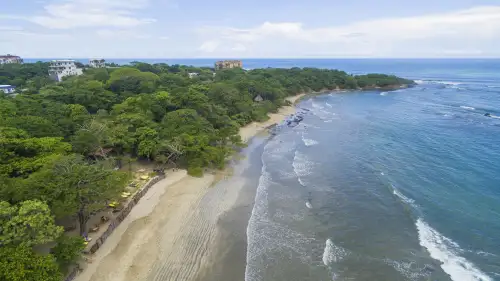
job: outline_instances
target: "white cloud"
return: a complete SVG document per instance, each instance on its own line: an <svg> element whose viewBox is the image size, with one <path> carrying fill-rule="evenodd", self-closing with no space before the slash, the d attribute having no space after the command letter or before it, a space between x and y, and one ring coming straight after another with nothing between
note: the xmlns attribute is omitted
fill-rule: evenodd
<svg viewBox="0 0 500 281"><path fill-rule="evenodd" d="M25 30L22 27L18 26L0 26L0 32L7 31L20 31Z"/></svg>
<svg viewBox="0 0 500 281"><path fill-rule="evenodd" d="M210 53L215 51L219 46L219 42L217 41L213 41L208 41L201 43L203 44L199 47L199 51L200 50L204 52Z"/></svg>
<svg viewBox="0 0 500 281"><path fill-rule="evenodd" d="M101 38L104 39L111 39L115 40L120 39L124 40L137 39L147 39L151 38L151 35L135 30L125 30L105 29L101 29L96 31L96 35Z"/></svg>
<svg viewBox="0 0 500 281"><path fill-rule="evenodd" d="M149 0L125 0L121 1L115 0L66 0L62 2L53 2L44 7L44 14L26 17L24 19L45 27L55 29L68 29L82 27L133 27L154 22L156 19L140 18L134 15L135 10L146 8Z"/></svg>
<svg viewBox="0 0 500 281"><path fill-rule="evenodd" d="M454 12L408 17L398 17L381 19L367 20L349 24L316 28L310 28L299 22L266 22L258 26L246 29L229 27L205 27L199 30L202 38L209 38L220 43L209 48L199 48L203 51L208 51L216 56L246 49L248 56L356 56L381 57L464 56L500 55L500 51L495 49L500 43L500 6L484 6ZM236 51L234 46L239 46Z"/></svg>
<svg viewBox="0 0 500 281"><path fill-rule="evenodd" d="M246 51L248 49L242 44L237 44L233 47L232 48L233 51L242 52Z"/></svg>

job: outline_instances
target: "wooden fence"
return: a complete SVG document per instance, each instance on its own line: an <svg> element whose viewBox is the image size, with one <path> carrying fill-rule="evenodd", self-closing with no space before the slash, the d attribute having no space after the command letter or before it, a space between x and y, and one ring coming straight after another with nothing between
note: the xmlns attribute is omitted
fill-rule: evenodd
<svg viewBox="0 0 500 281"><path fill-rule="evenodd" d="M128 215L132 209L139 201L148 191L151 187L159 181L165 178L165 175L160 175L153 178L143 186L141 190L136 193L131 200L127 204L120 212L117 217L113 218L107 228L105 232L98 238L97 238L95 243L89 250L84 253L89 254L94 254L104 243L107 239ZM70 281L74 279L79 271L79 267L75 267L71 272L66 278L65 281Z"/></svg>

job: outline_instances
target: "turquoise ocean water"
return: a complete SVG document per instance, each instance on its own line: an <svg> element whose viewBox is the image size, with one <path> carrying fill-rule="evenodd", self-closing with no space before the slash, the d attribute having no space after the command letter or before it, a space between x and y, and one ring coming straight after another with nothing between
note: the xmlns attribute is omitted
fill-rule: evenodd
<svg viewBox="0 0 500 281"><path fill-rule="evenodd" d="M358 73L369 72L392 73L417 80L418 86L409 89L387 92L376 91L325 94L301 102L298 107L308 109L304 122L293 128L282 126L275 137L269 140L262 157L263 170L248 233L247 280L496 280L500 280L500 88L498 61L412 60L339 61L338 68Z"/></svg>

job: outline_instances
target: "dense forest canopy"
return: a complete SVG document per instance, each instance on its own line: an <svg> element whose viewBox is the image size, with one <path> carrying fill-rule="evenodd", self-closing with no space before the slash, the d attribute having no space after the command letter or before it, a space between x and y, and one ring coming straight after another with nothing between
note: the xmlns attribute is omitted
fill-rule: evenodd
<svg viewBox="0 0 500 281"><path fill-rule="evenodd" d="M83 240L79 237L67 236L56 222L61 218L73 217L80 222L80 233L85 232L88 219L92 212L106 205L108 201L119 196L128 179L127 173L114 169L117 165L135 158L156 162L160 165L176 165L187 168L190 174L200 176L204 167L223 168L227 158L241 143L239 128L253 121L265 121L267 115L285 104L284 98L298 93L334 89L351 89L384 87L411 84L410 80L379 74L353 76L342 71L311 68L277 69L273 68L249 70L235 69L217 71L215 75L213 69L187 66L134 62L127 66L92 69L86 68L83 75L66 78L58 84L48 78L48 63L39 62L31 64L8 64L0 66L0 83L17 86L17 96L0 95L0 261L0 280L61 280L67 268L83 248ZM52 245L48 254L34 250L43 245ZM199 73L190 79L189 73Z"/></svg>

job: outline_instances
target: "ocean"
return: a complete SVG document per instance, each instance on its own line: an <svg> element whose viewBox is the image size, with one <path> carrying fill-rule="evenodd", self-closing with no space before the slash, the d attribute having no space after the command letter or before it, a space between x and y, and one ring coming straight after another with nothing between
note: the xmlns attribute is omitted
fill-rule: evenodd
<svg viewBox="0 0 500 281"><path fill-rule="evenodd" d="M284 280L500 280L500 96L499 61L477 60L388 60L342 61L338 64L308 65L344 69L354 73L373 72L392 73L417 80L418 85L412 88L389 92L378 91L333 93L313 97L301 102L298 107L305 115L304 121L294 128L281 125L265 145L262 157L262 172L247 232L248 242L245 281Z"/></svg>
<svg viewBox="0 0 500 281"><path fill-rule="evenodd" d="M457 281L500 280L500 60L455 59L243 59L244 68L279 67L313 67L341 69L354 74L377 72L397 75L415 80L418 84L412 88L387 92L377 91L329 93L308 98L298 104L298 110L304 113L304 120L293 129L280 123L275 132L262 146L261 169L253 207L247 229L245 281L408 280L452 280ZM210 67L216 59L125 59L108 61L122 64L135 60Z"/></svg>

